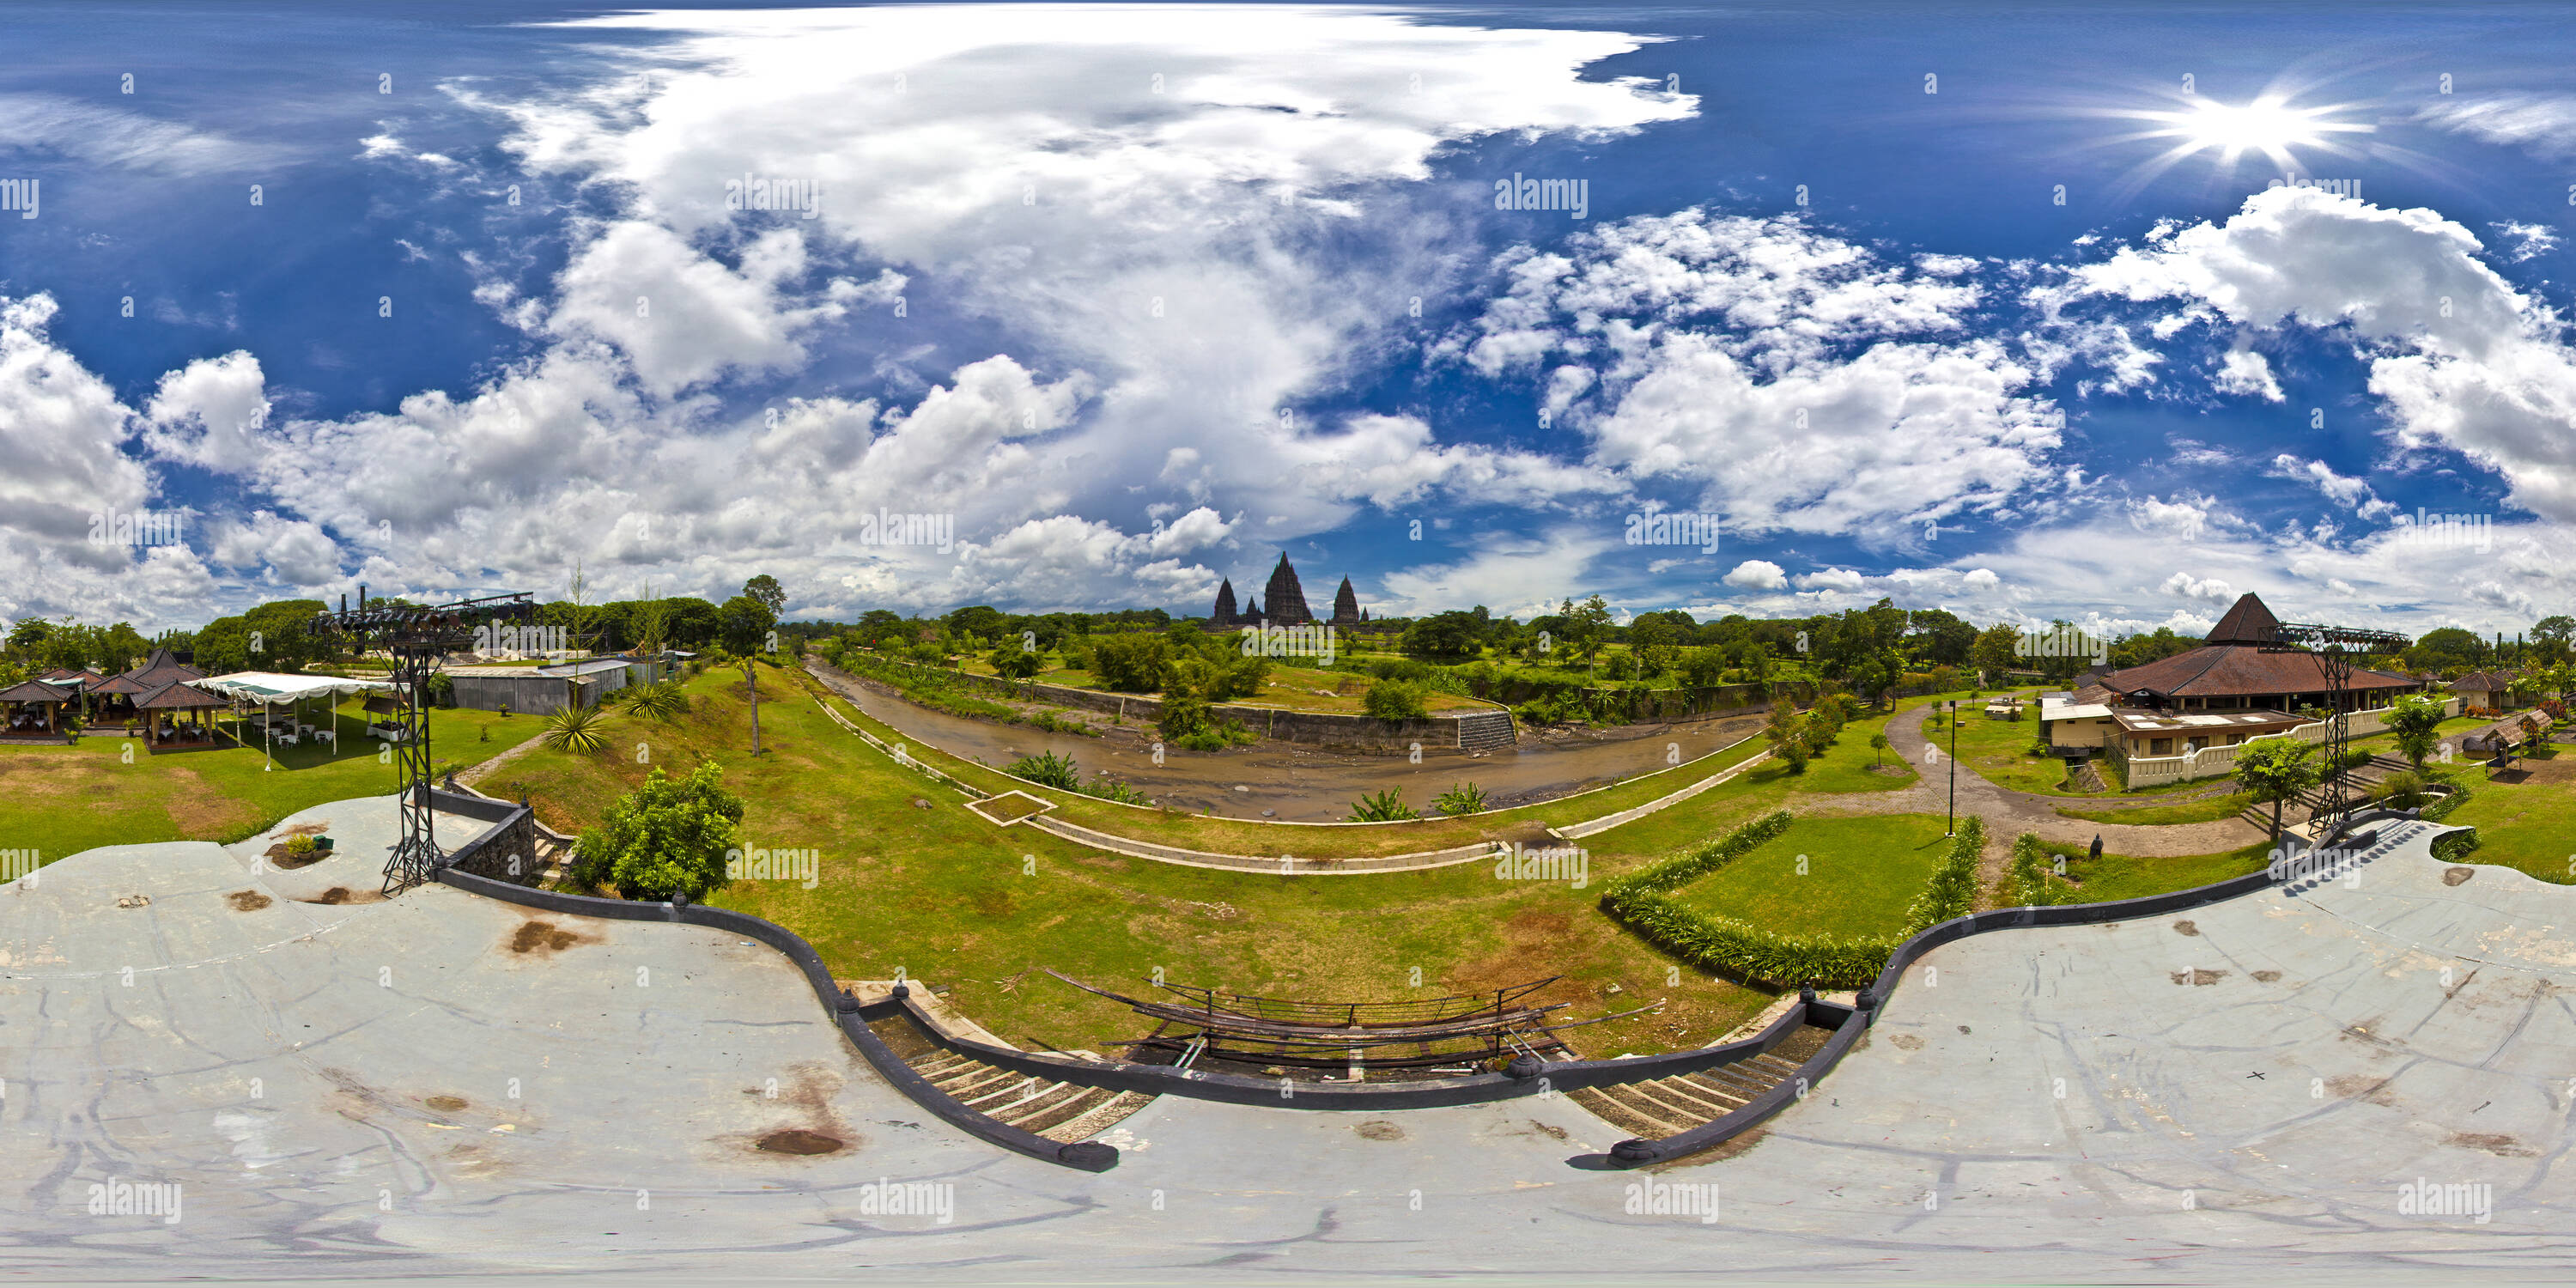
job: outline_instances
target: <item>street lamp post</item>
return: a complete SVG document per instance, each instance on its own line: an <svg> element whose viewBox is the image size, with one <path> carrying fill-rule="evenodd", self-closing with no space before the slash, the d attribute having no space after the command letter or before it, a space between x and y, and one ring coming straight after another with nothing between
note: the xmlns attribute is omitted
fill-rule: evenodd
<svg viewBox="0 0 2576 1288"><path fill-rule="evenodd" d="M1949 820L1945 836L1955 836L1955 797L1957 750L1957 716L1958 702L1953 698L1948 704L1951 741L1951 750L1948 774L1948 812Z"/></svg>

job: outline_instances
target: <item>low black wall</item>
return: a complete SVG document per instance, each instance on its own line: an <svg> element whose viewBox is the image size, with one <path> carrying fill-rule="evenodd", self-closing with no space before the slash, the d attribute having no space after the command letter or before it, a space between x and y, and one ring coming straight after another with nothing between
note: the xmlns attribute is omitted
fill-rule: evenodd
<svg viewBox="0 0 2576 1288"><path fill-rule="evenodd" d="M954 1127L1023 1155L1087 1171L1106 1171L1118 1164L1118 1150L1097 1142L1060 1143L999 1121L964 1106L925 1080L869 1029L857 1003L840 992L818 954L794 932L748 914L681 903L634 902L526 888L448 867L438 871L438 880L467 892L522 906L566 914L616 920L663 922L712 928L763 942L785 955L803 971L816 996L850 1042L886 1080L914 1102Z"/></svg>
<svg viewBox="0 0 2576 1288"><path fill-rule="evenodd" d="M2186 890L2105 903L1998 909L1958 918L1929 927L1896 947L1886 968L1849 1009L1822 1003L1809 1006L1815 1023L1837 1030L1818 1053L1803 1063L1792 1081L1736 1111L1688 1132L1657 1141L1627 1140L1614 1147L1609 1164L1629 1167L1674 1160L1718 1145L1755 1125L1813 1089L1835 1067L1877 1017L1901 981L1905 969L1934 949L1973 935L2014 928L2108 923L2181 911L2250 895L2277 883L2270 868L2236 878ZM2355 830L2381 822L2417 818L2416 811L2366 810L2351 815L2318 844L2330 847Z"/></svg>

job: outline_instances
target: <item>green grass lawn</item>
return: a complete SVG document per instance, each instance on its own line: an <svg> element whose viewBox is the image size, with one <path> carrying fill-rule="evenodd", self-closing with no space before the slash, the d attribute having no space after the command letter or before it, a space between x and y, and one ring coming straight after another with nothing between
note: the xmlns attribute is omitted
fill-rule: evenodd
<svg viewBox="0 0 2576 1288"><path fill-rule="evenodd" d="M2256 871L2269 863L2270 843L2266 840L2226 853L2175 857L2135 857L2107 853L2098 861L2085 858L2085 846L2051 846L2048 853L2067 857L2069 873L2080 880L2070 902L2109 902L2198 887Z"/></svg>
<svg viewBox="0 0 2576 1288"><path fill-rule="evenodd" d="M308 745L277 749L274 771L259 745L156 754L108 725L72 746L0 746L0 848L35 848L47 862L96 846L178 840L237 841L256 834L293 812L336 800L391 794L399 788L394 767L378 760L378 744L364 736L366 718L355 700L337 708L338 748ZM539 718L464 710L433 710L429 716L433 757L459 769L498 754L541 731Z"/></svg>
<svg viewBox="0 0 2576 1288"><path fill-rule="evenodd" d="M1890 935L1902 929L1905 914L1940 863L1946 841L1942 816L1906 815L1800 818L1788 830L1677 893L1677 902L1702 915L1726 916L1789 934Z"/></svg>
<svg viewBox="0 0 2576 1288"><path fill-rule="evenodd" d="M2576 884L2576 782L2535 779L2518 783L2488 781L2485 770L2455 767L2451 775L2471 788L2471 798L2451 812L2443 822L2477 828L2480 845L2464 862L2510 867L2552 884ZM2576 753L2559 752L2539 760L2554 769L2557 762L2576 757Z"/></svg>
<svg viewBox="0 0 2576 1288"><path fill-rule="evenodd" d="M2443 740L2453 740L2494 723L2491 719L2464 717L2448 719L2436 727L2436 735ZM2395 742L2395 731L2384 731L2356 737L2351 740L2351 746L2369 749L2373 754L2400 755Z"/></svg>
<svg viewBox="0 0 2576 1288"><path fill-rule="evenodd" d="M2058 815L2095 822L2141 825L2166 825L2208 822L2234 817L2250 804L2250 797L2241 792L2206 800L2169 805L2154 805L2125 809L2108 808L2088 809L2062 805L2053 807Z"/></svg>
<svg viewBox="0 0 2576 1288"><path fill-rule="evenodd" d="M1602 845L1588 885L1499 880L1483 862L1418 873L1294 877L1195 869L1099 853L1027 827L999 828L965 811L959 798L831 723L812 699L763 673L762 758L749 756L749 714L738 674L709 673L688 682L695 709L668 724L621 715L610 721L610 751L585 756L536 747L485 782L495 794L525 786L548 824L578 831L656 765L681 773L710 756L725 767L724 786L746 799L745 839L755 847L820 850L818 887L773 881L735 883L711 901L772 919L805 935L842 979L908 975L955 989L949 1001L1015 1043L1099 1049L1149 1028L1123 1009L1046 978L1045 966L1112 988L1135 988L1159 966L1169 979L1259 994L1386 1001L1481 990L1561 974L1550 1000L1570 1000L1581 1018L1664 997L1667 1012L1584 1030L1577 1049L1609 1054L1706 1044L1767 1004L1767 995L1694 976L1666 988L1664 960L1593 911L1602 880L1644 859ZM1272 828L1313 837L1327 829Z"/></svg>

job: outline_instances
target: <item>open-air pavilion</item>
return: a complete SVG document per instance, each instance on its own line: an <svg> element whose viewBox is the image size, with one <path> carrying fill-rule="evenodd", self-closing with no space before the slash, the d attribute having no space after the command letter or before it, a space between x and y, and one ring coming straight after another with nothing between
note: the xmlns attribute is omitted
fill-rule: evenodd
<svg viewBox="0 0 2576 1288"><path fill-rule="evenodd" d="M205 692L185 682L175 680L135 699L134 704L145 720L147 746L157 750L172 742L185 749L200 749L222 745L206 713L227 707L226 700Z"/></svg>
<svg viewBox="0 0 2576 1288"><path fill-rule="evenodd" d="M63 728L62 708L79 697L78 683L62 683L41 679L31 679L0 691L0 705L8 708L4 724L0 724L0 739L19 741L66 741L68 736Z"/></svg>
<svg viewBox="0 0 2576 1288"><path fill-rule="evenodd" d="M335 745L339 729L333 708L342 697L360 693L390 695L395 687L386 681L350 679L324 675L294 675L259 672L239 672L202 680L194 686L253 708L253 714L245 718L245 726L259 728L267 745L296 745L308 739Z"/></svg>

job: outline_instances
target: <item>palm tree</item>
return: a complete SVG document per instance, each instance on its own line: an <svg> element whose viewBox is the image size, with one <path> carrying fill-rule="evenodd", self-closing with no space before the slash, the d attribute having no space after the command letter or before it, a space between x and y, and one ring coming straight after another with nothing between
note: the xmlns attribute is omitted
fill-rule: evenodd
<svg viewBox="0 0 2576 1288"><path fill-rule="evenodd" d="M541 741L550 748L585 754L595 752L605 747L604 714L596 707L566 705L548 718Z"/></svg>

